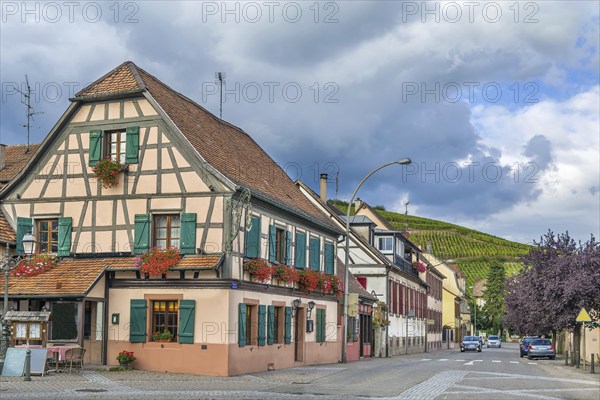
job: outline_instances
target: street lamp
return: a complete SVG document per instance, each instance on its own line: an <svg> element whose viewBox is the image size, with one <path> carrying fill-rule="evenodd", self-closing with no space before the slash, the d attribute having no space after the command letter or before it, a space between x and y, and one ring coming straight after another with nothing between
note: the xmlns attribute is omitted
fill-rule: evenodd
<svg viewBox="0 0 600 400"><path fill-rule="evenodd" d="M357 193L360 188L367 179L375 173L384 168L395 164L402 165L406 165L411 163L411 158L403 158L396 161L384 164L372 171L362 179L354 191L348 205L346 220L346 229L345 233L346 237L345 246L345 266L344 301L344 328L342 352L342 363L346 363L347 354L346 350L347 346L348 303L349 297L348 287L349 275L349 243L350 221L350 213L352 204Z"/></svg>
<svg viewBox="0 0 600 400"><path fill-rule="evenodd" d="M0 347L0 365L4 365L5 356L8 345L9 338L8 337L8 327L4 327L4 318L8 310L9 273L13 269L16 267L16 263L18 256L9 257L9 245L7 242L5 257L3 261L4 278L4 287L3 308L2 319L0 322L0 326L2 327L2 331ZM35 237L29 232L23 236L21 243L23 244L24 252L29 258L35 253Z"/></svg>

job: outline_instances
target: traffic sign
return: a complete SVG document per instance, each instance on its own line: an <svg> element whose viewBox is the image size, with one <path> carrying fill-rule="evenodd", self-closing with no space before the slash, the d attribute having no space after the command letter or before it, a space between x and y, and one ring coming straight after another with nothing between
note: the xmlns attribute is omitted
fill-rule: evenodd
<svg viewBox="0 0 600 400"><path fill-rule="evenodd" d="M582 308L579 313L576 319L576 322L591 322L592 320L589 314L585 309L586 308Z"/></svg>

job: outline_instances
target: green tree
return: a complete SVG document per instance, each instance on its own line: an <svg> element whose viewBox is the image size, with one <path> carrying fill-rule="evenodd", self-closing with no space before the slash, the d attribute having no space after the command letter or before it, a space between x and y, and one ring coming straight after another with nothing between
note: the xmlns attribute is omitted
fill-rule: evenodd
<svg viewBox="0 0 600 400"><path fill-rule="evenodd" d="M486 289L482 296L485 302L481 312L486 320L487 318L488 326L493 332L502 335L502 323L505 312L504 288L506 277L506 272L504 266L501 264L493 264L490 268L487 278L486 285Z"/></svg>

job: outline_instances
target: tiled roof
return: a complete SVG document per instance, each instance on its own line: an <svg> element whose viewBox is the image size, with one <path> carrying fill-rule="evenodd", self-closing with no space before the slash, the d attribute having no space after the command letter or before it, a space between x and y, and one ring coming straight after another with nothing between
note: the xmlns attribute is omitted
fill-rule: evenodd
<svg viewBox="0 0 600 400"><path fill-rule="evenodd" d="M19 145L7 146L5 149L5 168L0 171L0 190L18 173L23 169L26 164L31 158L39 146L38 143L34 145L30 145L27 152L27 145ZM0 210L0 242L7 242L14 243L16 240L15 232L6 219L2 212Z"/></svg>
<svg viewBox="0 0 600 400"><path fill-rule="evenodd" d="M375 301L377 300L377 297L368 292L358 281L354 275L349 271L348 283L349 281L348 290L349 293L356 293L360 297ZM337 260L337 276L343 284L345 280L345 272L346 270L344 262L338 257Z"/></svg>
<svg viewBox="0 0 600 400"><path fill-rule="evenodd" d="M114 95L137 88L145 88L165 112L200 155L213 167L237 185L250 189L254 196L259 197L311 220L337 232L338 228L327 220L311 202L302 194L289 177L265 151L244 131L220 119L190 99L172 89L147 72L139 68L131 62L126 62L77 94L78 97L101 94L107 94L106 90L112 90ZM124 86L116 85L122 81Z"/></svg>
<svg viewBox="0 0 600 400"><path fill-rule="evenodd" d="M29 149L27 152L27 145L17 145L7 146L5 149L5 168L0 171L0 188L7 183L21 171L36 151L39 146L39 144L29 145Z"/></svg>
<svg viewBox="0 0 600 400"><path fill-rule="evenodd" d="M9 280L9 295L14 296L24 295L33 296L39 295L56 296L60 295L65 296L83 296L88 292L104 270L107 263L106 259L64 259L55 267L43 273L34 276L18 277L11 276ZM4 273L0 277L0 292L4 294Z"/></svg>
<svg viewBox="0 0 600 400"><path fill-rule="evenodd" d="M75 95L84 97L91 96L99 96L118 93L128 92L143 89L142 85L138 81L134 75L132 69L125 63L119 66L88 86Z"/></svg>

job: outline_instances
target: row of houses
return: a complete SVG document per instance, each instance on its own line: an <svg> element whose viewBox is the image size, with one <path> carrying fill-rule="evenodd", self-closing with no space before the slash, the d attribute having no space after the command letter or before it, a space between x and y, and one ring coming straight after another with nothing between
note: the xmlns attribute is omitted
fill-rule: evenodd
<svg viewBox="0 0 600 400"><path fill-rule="evenodd" d="M350 221L349 272L349 301L346 305L337 285L345 276L345 216L327 201L327 176L323 175L318 195L302 182L294 182L245 131L222 120L131 62L124 63L81 90L41 144L34 146L0 146L0 240L3 259L14 253L21 258L8 281L8 303L1 307L24 311L50 310L51 318L46 332L21 327L12 331L12 343L76 342L86 349L86 363L113 365L120 350L134 351L138 369L226 376L276 368L339 362L343 335L347 335L347 360L431 351L450 347L470 329L464 282L459 269L422 251L404 232L395 229L368 204L358 201ZM37 253L54 255L25 258L22 240L27 233L34 234ZM347 329L343 325L345 308L349 316ZM7 283L0 277L0 289Z"/></svg>

